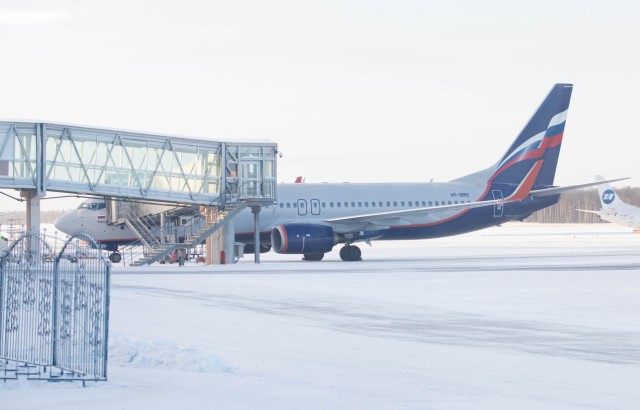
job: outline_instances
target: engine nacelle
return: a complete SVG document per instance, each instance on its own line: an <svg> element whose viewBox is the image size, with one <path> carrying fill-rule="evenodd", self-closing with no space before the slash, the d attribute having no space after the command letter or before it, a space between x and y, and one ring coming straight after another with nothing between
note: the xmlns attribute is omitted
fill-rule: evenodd
<svg viewBox="0 0 640 410"><path fill-rule="evenodd" d="M272 247L275 252L285 254L325 253L331 251L334 245L337 243L336 236L332 228L324 225L304 224L281 224L276 226L272 229L271 236Z"/></svg>

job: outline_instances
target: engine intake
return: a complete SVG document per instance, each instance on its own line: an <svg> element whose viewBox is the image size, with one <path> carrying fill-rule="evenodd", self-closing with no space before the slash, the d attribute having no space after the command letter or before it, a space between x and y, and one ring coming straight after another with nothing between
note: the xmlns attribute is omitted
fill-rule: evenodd
<svg viewBox="0 0 640 410"><path fill-rule="evenodd" d="M285 254L325 253L331 251L334 245L337 243L336 236L332 228L324 225L302 224L281 224L276 226L272 229L271 236L272 247L275 252Z"/></svg>

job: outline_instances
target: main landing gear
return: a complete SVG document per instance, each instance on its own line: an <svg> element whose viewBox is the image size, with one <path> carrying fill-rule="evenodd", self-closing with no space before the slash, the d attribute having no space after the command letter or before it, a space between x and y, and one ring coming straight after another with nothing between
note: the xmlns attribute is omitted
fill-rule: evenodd
<svg viewBox="0 0 640 410"><path fill-rule="evenodd" d="M359 247L352 245L344 245L340 250L340 258L344 261L361 261L361 251ZM302 255L304 261L321 261L325 254L323 253L306 253Z"/></svg>
<svg viewBox="0 0 640 410"><path fill-rule="evenodd" d="M340 250L340 256L343 261L361 261L361 251L359 247L352 245L344 245Z"/></svg>
<svg viewBox="0 0 640 410"><path fill-rule="evenodd" d="M303 259L303 260L308 261L321 261L323 258L325 254L323 253L305 253Z"/></svg>

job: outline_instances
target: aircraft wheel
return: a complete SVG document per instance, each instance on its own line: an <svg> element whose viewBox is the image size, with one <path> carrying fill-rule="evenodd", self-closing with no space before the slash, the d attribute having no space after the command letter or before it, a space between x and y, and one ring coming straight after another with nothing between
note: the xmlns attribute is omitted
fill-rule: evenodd
<svg viewBox="0 0 640 410"><path fill-rule="evenodd" d="M114 252L109 255L109 260L113 263L117 263L121 262L122 258L121 254L117 252Z"/></svg>
<svg viewBox="0 0 640 410"><path fill-rule="evenodd" d="M343 261L357 261L361 260L361 251L359 247L351 245L347 245L340 249L340 256Z"/></svg>
<svg viewBox="0 0 640 410"><path fill-rule="evenodd" d="M349 252L348 251L349 261L359 261L362 259L361 256L361 251L359 247L355 246L351 246Z"/></svg>
<svg viewBox="0 0 640 410"><path fill-rule="evenodd" d="M303 259L303 260L308 261L320 261L323 259L324 255L324 253L305 253Z"/></svg>

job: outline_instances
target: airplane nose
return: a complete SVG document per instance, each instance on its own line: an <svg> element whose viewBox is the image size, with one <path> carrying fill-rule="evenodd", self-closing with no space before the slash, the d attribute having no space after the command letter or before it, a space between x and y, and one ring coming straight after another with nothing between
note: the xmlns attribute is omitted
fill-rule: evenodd
<svg viewBox="0 0 640 410"><path fill-rule="evenodd" d="M68 235L72 234L73 227L72 222L71 224L73 218L68 214L64 214L58 218L54 223L54 225L57 230L62 232Z"/></svg>

